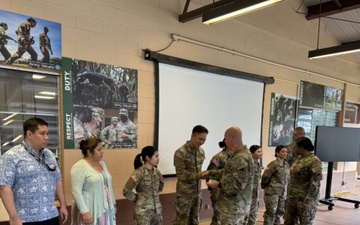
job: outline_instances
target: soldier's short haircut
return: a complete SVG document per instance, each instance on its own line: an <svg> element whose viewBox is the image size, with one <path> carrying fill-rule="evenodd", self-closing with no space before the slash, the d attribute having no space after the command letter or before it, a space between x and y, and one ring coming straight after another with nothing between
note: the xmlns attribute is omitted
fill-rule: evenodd
<svg viewBox="0 0 360 225"><path fill-rule="evenodd" d="M306 137L304 137L300 138L300 139L296 141L296 145L299 147L303 147L305 150L309 151L313 151L314 149L314 145L313 145L311 140L310 139Z"/></svg>
<svg viewBox="0 0 360 225"><path fill-rule="evenodd" d="M39 129L38 125L43 125L48 126L48 123L42 119L40 118L31 118L27 120L26 120L23 125L24 137L26 137L26 134L29 129L32 133Z"/></svg>
<svg viewBox="0 0 360 225"><path fill-rule="evenodd" d="M207 128L203 127L205 126L199 125L197 125L193 128L192 133L192 134L199 133L204 133L208 134L208 132Z"/></svg>

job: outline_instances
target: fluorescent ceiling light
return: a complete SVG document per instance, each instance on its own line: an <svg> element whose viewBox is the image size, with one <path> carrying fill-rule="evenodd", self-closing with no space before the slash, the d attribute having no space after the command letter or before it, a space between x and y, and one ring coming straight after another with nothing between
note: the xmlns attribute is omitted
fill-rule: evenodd
<svg viewBox="0 0 360 225"><path fill-rule="evenodd" d="M38 93L44 95L56 96L56 93L54 92L42 91Z"/></svg>
<svg viewBox="0 0 360 225"><path fill-rule="evenodd" d="M33 74L32 77L34 79L42 79L46 77L45 75Z"/></svg>
<svg viewBox="0 0 360 225"><path fill-rule="evenodd" d="M11 142L15 142L22 137L22 135L18 135L16 138L11 141Z"/></svg>
<svg viewBox="0 0 360 225"><path fill-rule="evenodd" d="M34 95L34 98L41 99L53 99L56 97L50 96L36 95Z"/></svg>
<svg viewBox="0 0 360 225"><path fill-rule="evenodd" d="M13 122L15 120L11 120L7 121L7 122L2 125L5 126Z"/></svg>
<svg viewBox="0 0 360 225"><path fill-rule="evenodd" d="M208 25L214 23L219 22L238 16L242 14L248 13L268 6L279 2L284 1L285 0L234 0L234 1L228 4L221 6L215 8L210 10L203 13L203 15L202 19L203 23Z"/></svg>
<svg viewBox="0 0 360 225"><path fill-rule="evenodd" d="M6 146L10 143L12 142L7 141L9 142L6 142L2 145L3 147Z"/></svg>
<svg viewBox="0 0 360 225"><path fill-rule="evenodd" d="M14 113L12 114L7 117L3 119L5 121L17 115L19 113Z"/></svg>
<svg viewBox="0 0 360 225"><path fill-rule="evenodd" d="M348 54L360 51L360 41L358 42L356 42L345 44L338 46L320 49L309 51L308 58L310 59L314 59L327 57L345 54Z"/></svg>

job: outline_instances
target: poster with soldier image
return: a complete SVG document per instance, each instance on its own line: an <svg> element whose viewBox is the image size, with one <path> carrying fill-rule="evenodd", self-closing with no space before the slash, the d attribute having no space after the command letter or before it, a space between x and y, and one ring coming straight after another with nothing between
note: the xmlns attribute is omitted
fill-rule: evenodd
<svg viewBox="0 0 360 225"><path fill-rule="evenodd" d="M342 104L343 92L341 89L337 89L332 87L326 87L325 92L325 108L328 109L339 111L342 109Z"/></svg>
<svg viewBox="0 0 360 225"><path fill-rule="evenodd" d="M137 148L137 133L138 97L138 83L137 70L81 60L64 58L63 71L64 114L65 128L65 148L79 148L79 143L84 140L90 137L95 137L100 138L103 142L104 148L118 149L131 148Z"/></svg>
<svg viewBox="0 0 360 225"><path fill-rule="evenodd" d="M0 64L4 64L21 67L27 67L55 71L61 70L62 61L61 40L61 24L25 15L0 10Z"/></svg>
<svg viewBox="0 0 360 225"><path fill-rule="evenodd" d="M296 97L283 95L282 94L272 93L271 96L271 107L270 116L269 135L268 146L272 146L285 145L289 144L292 140L294 127L295 123L295 114L296 106L297 102Z"/></svg>

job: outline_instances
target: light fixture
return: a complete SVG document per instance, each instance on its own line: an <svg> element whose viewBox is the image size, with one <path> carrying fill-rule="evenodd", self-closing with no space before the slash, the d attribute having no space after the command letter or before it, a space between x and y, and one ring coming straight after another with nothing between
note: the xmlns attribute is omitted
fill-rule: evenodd
<svg viewBox="0 0 360 225"><path fill-rule="evenodd" d="M39 99L53 99L56 97L50 96L36 95L34 95L34 98Z"/></svg>
<svg viewBox="0 0 360 225"><path fill-rule="evenodd" d="M46 77L45 75L33 74L32 77L34 79L42 79Z"/></svg>
<svg viewBox="0 0 360 225"><path fill-rule="evenodd" d="M45 91L41 91L40 93L39 91L39 94L44 95L56 96L56 93L54 92Z"/></svg>
<svg viewBox="0 0 360 225"><path fill-rule="evenodd" d="M15 113L14 113L3 119L5 121L17 115L18 113L19 112Z"/></svg>
<svg viewBox="0 0 360 225"><path fill-rule="evenodd" d="M15 142L22 137L22 135L18 135L16 138L11 141L12 142L14 143Z"/></svg>
<svg viewBox="0 0 360 225"><path fill-rule="evenodd" d="M341 46L337 46L320 49L309 51L308 58L310 59L314 59L327 57L339 55L352 53L360 51L360 41L356 42L355 42L339 45Z"/></svg>
<svg viewBox="0 0 360 225"><path fill-rule="evenodd" d="M265 7L279 2L284 1L285 0L234 0L234 1L228 4L221 6L215 8L210 10L203 13L202 21L203 23L208 25L214 23L223 21L246 13L260 9Z"/></svg>
<svg viewBox="0 0 360 225"><path fill-rule="evenodd" d="M10 120L3 124L3 126L5 126L13 122L15 120L11 119L13 120Z"/></svg>

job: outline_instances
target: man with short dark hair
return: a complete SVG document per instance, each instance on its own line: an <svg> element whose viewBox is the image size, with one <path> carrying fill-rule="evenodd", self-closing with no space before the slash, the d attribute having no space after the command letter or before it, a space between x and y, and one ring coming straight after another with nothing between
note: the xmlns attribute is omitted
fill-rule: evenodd
<svg viewBox="0 0 360 225"><path fill-rule="evenodd" d="M208 131L203 125L198 125L193 128L192 132L191 139L178 149L175 151L174 158L174 164L177 176L176 193L176 198L175 202L176 208L176 217L172 224L177 225L199 225L199 213L201 205L201 184L200 180L207 178L208 172L201 171L205 157L205 153L201 146L205 143Z"/></svg>
<svg viewBox="0 0 360 225"><path fill-rule="evenodd" d="M50 150L46 148L48 141L48 132L49 134L48 124L43 120L39 118L30 118L24 122L23 126L24 134L24 139L22 143L13 147L0 157L0 196L9 215L10 221L10 225L60 225L59 212L54 203L56 195L60 203L60 213L63 224L68 219L68 213L62 185L61 174L54 155Z"/></svg>

